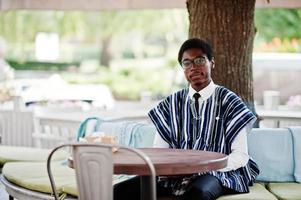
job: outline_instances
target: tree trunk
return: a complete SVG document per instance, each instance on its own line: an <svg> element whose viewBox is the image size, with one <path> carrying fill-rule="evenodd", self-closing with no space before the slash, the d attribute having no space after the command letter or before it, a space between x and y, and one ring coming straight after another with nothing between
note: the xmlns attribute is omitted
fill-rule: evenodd
<svg viewBox="0 0 301 200"><path fill-rule="evenodd" d="M253 41L255 32L254 21L255 0L187 0L187 7L189 14L190 27L189 28L189 37L198 37L204 39L212 45L215 59L215 67L212 72L212 76L215 83L226 87L238 94L252 109L253 105L253 87L252 64Z"/></svg>
<svg viewBox="0 0 301 200"><path fill-rule="evenodd" d="M100 63L102 66L109 67L110 62L112 57L111 52L110 46L111 42L111 37L107 37L102 40L102 46L100 58Z"/></svg>

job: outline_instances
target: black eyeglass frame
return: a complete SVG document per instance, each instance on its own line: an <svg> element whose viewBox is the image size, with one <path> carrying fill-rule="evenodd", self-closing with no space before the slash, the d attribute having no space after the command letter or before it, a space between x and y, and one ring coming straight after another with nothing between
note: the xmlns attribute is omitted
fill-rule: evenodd
<svg viewBox="0 0 301 200"><path fill-rule="evenodd" d="M181 61L181 67L184 69L190 69L192 66L194 64L199 67L204 66L205 66L205 65L207 61L207 57L205 56L199 56L193 59L194 60L185 59Z"/></svg>

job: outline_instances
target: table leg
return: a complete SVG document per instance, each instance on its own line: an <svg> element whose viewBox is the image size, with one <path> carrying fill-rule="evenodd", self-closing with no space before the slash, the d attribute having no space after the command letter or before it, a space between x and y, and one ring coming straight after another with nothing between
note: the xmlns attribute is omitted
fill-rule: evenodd
<svg viewBox="0 0 301 200"><path fill-rule="evenodd" d="M141 200L151 200L156 199L151 195L153 194L152 191L151 184L152 186L151 177L149 176L141 176Z"/></svg>

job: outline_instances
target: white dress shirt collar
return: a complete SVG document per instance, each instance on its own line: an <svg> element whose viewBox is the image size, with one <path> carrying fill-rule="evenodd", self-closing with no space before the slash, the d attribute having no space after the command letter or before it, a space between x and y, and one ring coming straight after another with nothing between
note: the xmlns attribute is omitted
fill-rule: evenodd
<svg viewBox="0 0 301 200"><path fill-rule="evenodd" d="M216 87L218 86L211 80L209 84L204 88L198 92L194 90L191 86L190 84L189 87L189 91L188 96L189 94L190 99L193 99L193 95L196 93L199 93L201 95L201 99L204 100L208 99L214 92Z"/></svg>

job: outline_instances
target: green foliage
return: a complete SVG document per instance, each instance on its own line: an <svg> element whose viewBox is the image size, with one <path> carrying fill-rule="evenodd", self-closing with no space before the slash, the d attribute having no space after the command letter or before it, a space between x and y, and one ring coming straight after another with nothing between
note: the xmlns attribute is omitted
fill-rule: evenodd
<svg viewBox="0 0 301 200"><path fill-rule="evenodd" d="M187 36L188 26L188 19L186 10L173 9L175 10L141 10L119 11L85 12L74 11L70 12L56 11L12 11L0 13L0 36L6 39L9 45L18 43L17 53L13 53L18 56L12 58L33 59L32 48L30 53L24 47L34 43L36 35L40 32L53 33L58 33L61 44L76 44L83 43L92 44L90 43L98 44L98 50L82 52L86 49L78 49L71 59L77 61L81 59L99 59L103 64L108 65L110 61L111 57L115 56L117 51L125 57L130 58L142 57L141 55L148 57L162 56L165 54L169 44L178 41L182 41L182 38ZM124 42L128 47L118 45L110 53L111 42L121 37ZM146 44L134 49L132 42L139 37L140 42ZM32 56L27 57L23 55L29 54ZM138 55L137 51L142 52ZM67 53L63 50L62 53ZM106 58L109 61L105 62Z"/></svg>
<svg viewBox="0 0 301 200"><path fill-rule="evenodd" d="M17 70L55 70L62 71L66 70L70 67L79 67L80 63L78 62L49 62L31 61L13 60L7 60L7 61L11 67Z"/></svg>
<svg viewBox="0 0 301 200"><path fill-rule="evenodd" d="M155 96L159 94L160 96L164 96L170 93L172 80L170 76L171 72L170 69L165 69L161 68L156 70L152 69L130 68L123 69L115 71L101 67L98 72L91 75L75 74L64 74L63 77L66 80L71 83L92 83L96 84L100 83L108 85L114 95L116 99L124 99L139 100L141 92L145 91L149 91Z"/></svg>
<svg viewBox="0 0 301 200"><path fill-rule="evenodd" d="M80 18L81 13L76 12L68 14L64 14L64 12L44 11L12 11L8 12L2 13L0 15L1 26L0 33L8 42L17 42L22 43L27 42L34 42L35 37L38 32L55 32L62 36L70 34L74 35L78 35L77 31L83 28L82 23L81 16ZM71 23L75 21L78 23Z"/></svg>
<svg viewBox="0 0 301 200"><path fill-rule="evenodd" d="M276 52L301 52L301 9L257 9L255 12L255 23L257 32L256 34L254 47L255 51Z"/></svg>
<svg viewBox="0 0 301 200"><path fill-rule="evenodd" d="M56 11L34 11L12 11L0 13L0 34L9 41L14 42L20 42L24 41L29 42L33 42L37 32L56 32L63 38L76 38L76 40L87 41L96 41L100 38L106 38L136 29L142 31L147 34L158 34L167 33L175 29L173 28L178 26L178 33L183 33L188 27L188 22L187 15L184 10L159 10L154 11L150 10L122 11L83 12L75 11L70 12Z"/></svg>
<svg viewBox="0 0 301 200"><path fill-rule="evenodd" d="M293 39L291 40L286 38L281 40L281 39L276 37L271 40L272 41L264 42L257 42L257 45L255 45L254 51L274 52L290 52L292 53L301 52L301 39Z"/></svg>
<svg viewBox="0 0 301 200"><path fill-rule="evenodd" d="M179 64L176 58L170 58L168 59L166 65L167 63L167 67L171 67L169 68L174 69L180 66L179 65Z"/></svg>
<svg viewBox="0 0 301 200"><path fill-rule="evenodd" d="M286 39L301 38L301 9L257 9L255 12L255 22L257 30L257 33L259 37L269 41L276 37L282 39Z"/></svg>

